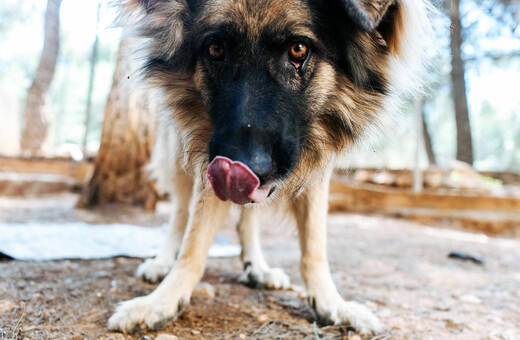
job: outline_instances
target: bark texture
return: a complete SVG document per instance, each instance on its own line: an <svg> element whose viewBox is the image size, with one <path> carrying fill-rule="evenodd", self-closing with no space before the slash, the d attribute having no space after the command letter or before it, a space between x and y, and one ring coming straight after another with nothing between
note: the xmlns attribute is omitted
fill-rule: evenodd
<svg viewBox="0 0 520 340"><path fill-rule="evenodd" d="M32 83L27 94L24 112L24 118L25 124L23 129L20 143L22 152L26 155L40 154L48 133L50 122L50 118L48 103L48 93L55 74L56 65L59 52L59 40L60 36L59 31L60 26L59 19L61 0L48 0L45 17L44 44L42 53L39 64Z"/></svg>
<svg viewBox="0 0 520 340"><path fill-rule="evenodd" d="M457 150L456 159L465 162L472 165L474 160L472 140L468 109L465 78L465 69L462 57L461 47L463 42L459 7L459 0L451 0L451 38L450 45L452 58L451 62L452 66L451 74L453 89L453 94L455 110L457 135Z"/></svg>
<svg viewBox="0 0 520 340"><path fill-rule="evenodd" d="M130 47L134 42L128 38L121 42L111 90L107 101L102 131L102 138L99 152L95 160L95 170L90 182L78 204L78 207L90 207L97 204L112 202L117 202L136 205L141 205L150 210L154 209L158 195L146 172L143 168L147 163L151 155L155 138L156 118L156 111L155 102L150 92L144 89L136 89L131 73L136 68L130 57Z"/></svg>

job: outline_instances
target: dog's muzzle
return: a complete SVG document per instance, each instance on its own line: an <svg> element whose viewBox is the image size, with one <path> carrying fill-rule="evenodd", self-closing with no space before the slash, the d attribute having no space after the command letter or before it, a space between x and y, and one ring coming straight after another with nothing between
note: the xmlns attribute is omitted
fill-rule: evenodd
<svg viewBox="0 0 520 340"><path fill-rule="evenodd" d="M212 186L216 196L223 201L229 200L237 204L258 203L263 201L268 197L271 192L271 186L266 186L260 187L260 180L256 174L245 164L239 161L233 161L226 157L218 156L213 159L208 168L207 173L208 179Z"/></svg>

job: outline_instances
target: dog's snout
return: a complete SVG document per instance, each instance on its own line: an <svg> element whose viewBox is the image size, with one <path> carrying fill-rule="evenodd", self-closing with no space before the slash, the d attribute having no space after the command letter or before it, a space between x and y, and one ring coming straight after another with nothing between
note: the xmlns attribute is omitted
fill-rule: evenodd
<svg viewBox="0 0 520 340"><path fill-rule="evenodd" d="M221 156L226 157L234 161L238 161L244 163L260 180L263 183L272 178L274 171L274 166L272 158L269 152L253 141L246 142L242 141L238 143L233 143L229 142L225 143L215 152L215 156Z"/></svg>
<svg viewBox="0 0 520 340"><path fill-rule="evenodd" d="M271 155L266 152L262 149L257 147L252 150L248 161L247 159L245 163L246 163L250 168L260 179L264 179L270 176L273 171L273 164L272 160Z"/></svg>

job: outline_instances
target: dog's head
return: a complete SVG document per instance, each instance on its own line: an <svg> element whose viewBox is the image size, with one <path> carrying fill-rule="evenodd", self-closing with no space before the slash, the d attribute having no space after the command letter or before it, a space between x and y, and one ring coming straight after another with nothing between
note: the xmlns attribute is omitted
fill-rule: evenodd
<svg viewBox="0 0 520 340"><path fill-rule="evenodd" d="M184 132L189 152L209 155L208 176L218 197L242 204L251 201L262 201L271 192L274 185L288 179L304 163L309 167L318 166L321 159L340 150L360 137L366 129L377 121L385 106L385 101L395 90L397 74L407 69L414 70L411 50L422 47L415 45L429 23L421 0L125 0L124 5L135 13L136 8L140 11L138 29L142 36L149 38L148 59L144 68L148 77L164 90L175 120Z"/></svg>

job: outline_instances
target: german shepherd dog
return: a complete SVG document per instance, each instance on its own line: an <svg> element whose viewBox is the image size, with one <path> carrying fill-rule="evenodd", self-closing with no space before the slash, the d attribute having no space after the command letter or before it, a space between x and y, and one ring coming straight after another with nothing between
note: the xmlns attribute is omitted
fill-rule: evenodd
<svg viewBox="0 0 520 340"><path fill-rule="evenodd" d="M146 57L142 69L147 82L159 91L166 112L150 164L159 186L166 187L174 199L174 209L165 246L158 256L141 264L137 270L137 275L150 281L164 280L151 294L121 303L108 322L109 329L131 332L143 329L158 329L177 317L188 303L193 289L203 274L208 249L233 204L241 206L241 216L238 227L245 271L240 279L251 285L277 289L289 287L289 278L281 269L269 268L259 247L257 215L268 205L283 206L294 214L299 233L301 252L301 273L307 289L309 304L321 324L348 324L364 334L376 333L382 330L381 322L363 304L343 300L333 282L327 261L326 232L329 182L336 158L369 131L380 127L382 117L396 107L396 99L419 88L417 81L431 28L426 0L121 0L122 17L145 42Z"/></svg>

